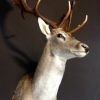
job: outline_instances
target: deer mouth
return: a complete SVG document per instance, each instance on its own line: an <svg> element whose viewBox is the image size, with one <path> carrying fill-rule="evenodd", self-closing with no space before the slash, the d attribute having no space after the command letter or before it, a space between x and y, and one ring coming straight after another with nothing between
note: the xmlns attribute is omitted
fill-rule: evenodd
<svg viewBox="0 0 100 100"><path fill-rule="evenodd" d="M80 51L72 51L73 54L77 57L84 57L90 52Z"/></svg>

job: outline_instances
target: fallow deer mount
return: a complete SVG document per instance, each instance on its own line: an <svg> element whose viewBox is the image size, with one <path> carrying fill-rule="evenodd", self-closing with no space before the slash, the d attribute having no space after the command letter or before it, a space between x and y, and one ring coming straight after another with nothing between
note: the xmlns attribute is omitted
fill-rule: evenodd
<svg viewBox="0 0 100 100"><path fill-rule="evenodd" d="M57 100L57 95L59 87L60 84L65 70L65 65L67 61L67 60L78 57L78 58L85 57L89 52L89 48L87 45L76 39L72 36L73 34L74 33L79 30L86 24L88 17L88 15L86 15L85 20L75 28L73 29L70 28L71 24L72 15L73 13L73 9L75 5L75 0L71 2L69 0L68 3L68 10L64 17L63 18L59 23L53 21L43 16L39 11L39 5L41 1L42 0L38 0L34 8L30 7L26 0L13 0L11 1L21 9L22 13L25 12L35 15L37 18L38 16L38 22L41 32L46 36L47 42L43 53L38 65L34 76L26 75L21 79L17 87L14 95L12 99L13 100ZM50 26L51 28L51 29L49 28Z"/></svg>

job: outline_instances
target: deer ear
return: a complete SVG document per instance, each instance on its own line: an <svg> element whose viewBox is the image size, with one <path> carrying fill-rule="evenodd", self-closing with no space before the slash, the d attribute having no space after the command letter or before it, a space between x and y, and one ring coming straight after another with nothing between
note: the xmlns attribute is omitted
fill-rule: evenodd
<svg viewBox="0 0 100 100"><path fill-rule="evenodd" d="M38 21L38 23L41 31L47 38L50 37L50 32L51 34L50 29L48 24L46 24L39 16Z"/></svg>

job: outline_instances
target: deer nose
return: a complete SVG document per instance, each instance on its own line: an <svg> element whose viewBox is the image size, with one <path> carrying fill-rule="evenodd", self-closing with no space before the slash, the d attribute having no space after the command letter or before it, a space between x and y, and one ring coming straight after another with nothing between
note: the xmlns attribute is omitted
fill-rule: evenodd
<svg viewBox="0 0 100 100"><path fill-rule="evenodd" d="M89 51L89 47L85 44L81 43L80 46L84 48L86 53L90 52Z"/></svg>

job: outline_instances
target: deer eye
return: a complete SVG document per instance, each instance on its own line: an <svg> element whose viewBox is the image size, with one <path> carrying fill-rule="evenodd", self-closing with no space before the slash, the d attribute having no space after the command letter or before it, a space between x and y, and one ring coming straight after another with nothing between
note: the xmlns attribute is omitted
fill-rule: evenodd
<svg viewBox="0 0 100 100"><path fill-rule="evenodd" d="M58 33L60 34L57 34L57 38L63 38L61 39L65 40L65 38L62 34Z"/></svg>

